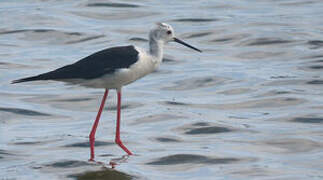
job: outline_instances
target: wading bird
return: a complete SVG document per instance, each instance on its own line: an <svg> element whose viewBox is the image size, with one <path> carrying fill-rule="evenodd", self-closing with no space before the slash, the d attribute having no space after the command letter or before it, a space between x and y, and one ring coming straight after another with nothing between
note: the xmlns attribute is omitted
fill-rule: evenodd
<svg viewBox="0 0 323 180"><path fill-rule="evenodd" d="M104 88L105 90L98 113L89 136L90 146L90 160L94 162L94 152L95 134L104 105L110 89L116 89L117 93L117 117L115 143L119 145L128 155L132 155L131 151L128 150L122 142L120 138L120 126L121 104L121 91L122 87L156 70L162 62L163 56L163 45L172 41L179 43L197 51L202 53L202 51L190 45L175 37L174 31L172 27L165 23L158 23L150 30L149 37L149 50L147 51L135 46L122 46L105 49L88 56L74 63L49 72L30 77L20 79L12 81L12 83L18 83L30 81L51 80L60 81L92 88Z"/></svg>

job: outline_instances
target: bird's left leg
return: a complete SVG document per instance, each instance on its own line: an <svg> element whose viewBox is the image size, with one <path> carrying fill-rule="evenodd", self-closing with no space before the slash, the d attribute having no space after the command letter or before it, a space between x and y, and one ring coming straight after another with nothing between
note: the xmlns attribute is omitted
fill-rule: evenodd
<svg viewBox="0 0 323 180"><path fill-rule="evenodd" d="M121 89L118 89L117 92L118 99L117 108L117 117L116 130L115 143L117 143L128 155L132 155L132 154L123 144L120 138L120 126L121 110Z"/></svg>
<svg viewBox="0 0 323 180"><path fill-rule="evenodd" d="M96 131L101 115L101 114L103 110L106 99L108 95L108 89L106 89L102 99L100 107L95 121L92 128L91 132L89 136L90 147L90 151L91 153L89 161L94 161L94 151L95 135Z"/></svg>

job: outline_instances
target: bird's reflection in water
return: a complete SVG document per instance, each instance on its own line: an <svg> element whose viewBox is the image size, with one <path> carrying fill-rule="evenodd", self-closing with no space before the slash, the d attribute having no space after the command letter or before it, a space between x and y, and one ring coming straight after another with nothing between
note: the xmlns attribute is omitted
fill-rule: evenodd
<svg viewBox="0 0 323 180"><path fill-rule="evenodd" d="M136 178L126 173L125 173L117 171L117 170L105 167L101 169L103 170L95 171L91 171L80 174L72 175L68 176L79 180L91 180L95 179L100 180L106 179L121 180L128 180Z"/></svg>
<svg viewBox="0 0 323 180"><path fill-rule="evenodd" d="M122 163L126 163L129 158L129 155L123 155L122 157L116 158L111 159L109 163L104 162L102 161L90 160L88 161L97 165L101 166L101 169L97 171L90 171L83 173L79 174L69 175L69 177L72 177L78 180L82 180L103 179L123 180L128 180L136 178L133 176L117 170L116 167Z"/></svg>

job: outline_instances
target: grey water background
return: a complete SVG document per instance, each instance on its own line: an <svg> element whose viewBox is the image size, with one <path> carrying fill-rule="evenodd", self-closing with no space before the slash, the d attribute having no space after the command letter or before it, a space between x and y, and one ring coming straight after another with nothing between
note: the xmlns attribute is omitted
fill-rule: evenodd
<svg viewBox="0 0 323 180"><path fill-rule="evenodd" d="M27 179L227 179L323 179L323 72L323 3L319 0L287 0L195 1L191 0L181 1L106 1L28 0L24 1L2 0L0 4L0 180ZM74 62L96 51L113 46L133 44L147 48L147 35L154 22L167 22L173 26L177 36L204 51L198 53L176 43L169 43L165 48L165 60L158 71L123 88L122 135L125 145L136 154L119 163L113 171L109 167L109 162L114 159L121 158L124 152L114 144L116 109L116 95L114 91L110 91L106 108L101 118L96 138L96 159L106 165L89 163L88 135L98 109L104 91L100 89L91 89L54 82L36 82L11 85L12 80L49 71Z"/></svg>

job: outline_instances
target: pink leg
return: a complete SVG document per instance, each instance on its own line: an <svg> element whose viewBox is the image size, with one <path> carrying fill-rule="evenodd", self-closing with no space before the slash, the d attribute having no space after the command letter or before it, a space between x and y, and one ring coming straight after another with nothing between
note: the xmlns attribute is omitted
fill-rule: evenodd
<svg viewBox="0 0 323 180"><path fill-rule="evenodd" d="M90 161L94 161L94 152L95 136L96 130L99 122L102 111L104 107L105 103L108 93L108 89L105 89L105 92L102 99L100 107L98 113L96 117L96 119L92 127L92 128L91 132L89 136L90 146L91 156L89 160Z"/></svg>
<svg viewBox="0 0 323 180"><path fill-rule="evenodd" d="M117 113L117 119L116 130L115 143L117 143L128 155L132 155L132 154L123 144L120 138L120 124L121 108L121 90L118 90L117 92L118 96Z"/></svg>

